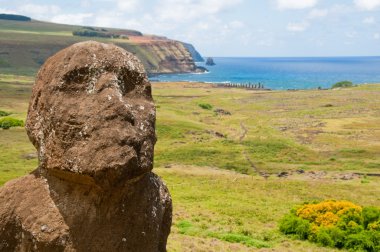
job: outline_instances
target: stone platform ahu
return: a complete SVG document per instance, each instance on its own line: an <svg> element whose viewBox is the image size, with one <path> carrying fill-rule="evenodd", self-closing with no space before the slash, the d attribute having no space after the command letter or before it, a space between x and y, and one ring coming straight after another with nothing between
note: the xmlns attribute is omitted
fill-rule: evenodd
<svg viewBox="0 0 380 252"><path fill-rule="evenodd" d="M155 109L151 93L151 86L142 65L134 55L116 46L89 41L75 44L59 52L47 60L38 73L30 102L26 126L28 136L38 151L40 165L31 174L9 182L0 188L0 251L152 251L165 251L172 218L172 203L168 190L159 177L152 173L154 145L156 141L155 132Z"/></svg>

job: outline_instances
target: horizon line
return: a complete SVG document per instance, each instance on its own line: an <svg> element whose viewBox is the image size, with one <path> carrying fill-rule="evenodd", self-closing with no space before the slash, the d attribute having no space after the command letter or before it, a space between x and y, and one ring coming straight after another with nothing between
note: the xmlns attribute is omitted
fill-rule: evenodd
<svg viewBox="0 0 380 252"><path fill-rule="evenodd" d="M206 58L210 57L215 58L360 58L367 57L367 58L371 57L376 58L376 57L380 57L380 55L371 56L367 55L360 55L342 56L203 56L202 54L202 58Z"/></svg>

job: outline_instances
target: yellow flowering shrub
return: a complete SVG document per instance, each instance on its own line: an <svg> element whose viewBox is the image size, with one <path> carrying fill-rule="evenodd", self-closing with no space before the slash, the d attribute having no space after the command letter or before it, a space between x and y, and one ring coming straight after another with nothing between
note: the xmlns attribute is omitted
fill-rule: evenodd
<svg viewBox="0 0 380 252"><path fill-rule="evenodd" d="M361 251L380 252L380 209L376 207L362 207L351 202L347 201L326 200L322 202L316 203L305 204L293 210L280 221L280 231L285 234L292 235L300 239L307 239L325 246L340 248L344 248L355 251Z"/></svg>
<svg viewBox="0 0 380 252"><path fill-rule="evenodd" d="M360 206L356 205L351 202L347 201L341 201L327 200L322 202L314 204L306 204L299 208L296 212L297 216L310 221L312 223L318 226L332 226L336 224L343 215L350 211L353 211L360 215L362 209Z"/></svg>
<svg viewBox="0 0 380 252"><path fill-rule="evenodd" d="M339 220L339 216L331 212L327 212L325 213L320 215L315 219L314 223L318 226L334 226Z"/></svg>

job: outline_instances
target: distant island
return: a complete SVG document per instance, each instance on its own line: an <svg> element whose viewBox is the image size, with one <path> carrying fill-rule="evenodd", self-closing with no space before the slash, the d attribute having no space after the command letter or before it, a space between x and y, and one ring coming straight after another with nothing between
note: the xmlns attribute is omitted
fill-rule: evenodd
<svg viewBox="0 0 380 252"><path fill-rule="evenodd" d="M205 64L209 66L213 66L216 65L213 59L214 58L208 57Z"/></svg>

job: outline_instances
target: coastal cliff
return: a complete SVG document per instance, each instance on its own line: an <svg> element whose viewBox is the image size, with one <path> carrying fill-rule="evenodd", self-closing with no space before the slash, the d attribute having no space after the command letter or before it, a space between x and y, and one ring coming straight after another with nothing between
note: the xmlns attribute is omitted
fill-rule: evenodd
<svg viewBox="0 0 380 252"><path fill-rule="evenodd" d="M192 55L188 49L185 46L183 42L172 40L163 37L147 36L142 37L140 36L130 36L130 43L126 44L119 43L118 45L128 50L132 42L135 45L140 49L136 51L136 54L143 63L149 74L166 73L187 73L196 71L197 68Z"/></svg>
<svg viewBox="0 0 380 252"><path fill-rule="evenodd" d="M136 55L141 61L149 74L168 73L185 73L199 71L194 62L198 60L192 57L200 55L192 45L160 36L143 34L137 31L122 29L85 27L44 22L33 20L25 22L21 21L0 19L0 72L12 74L30 75L34 75L39 67L44 63L46 59L58 51L72 44L82 41L93 40L105 43L112 43L117 45ZM86 36L77 36L78 31L93 31ZM95 36L98 32L101 36ZM106 33L106 37L100 37Z"/></svg>
<svg viewBox="0 0 380 252"><path fill-rule="evenodd" d="M192 44L187 43L183 43L184 45L191 54L195 62L203 62L205 61L203 57L201 55L195 48Z"/></svg>

